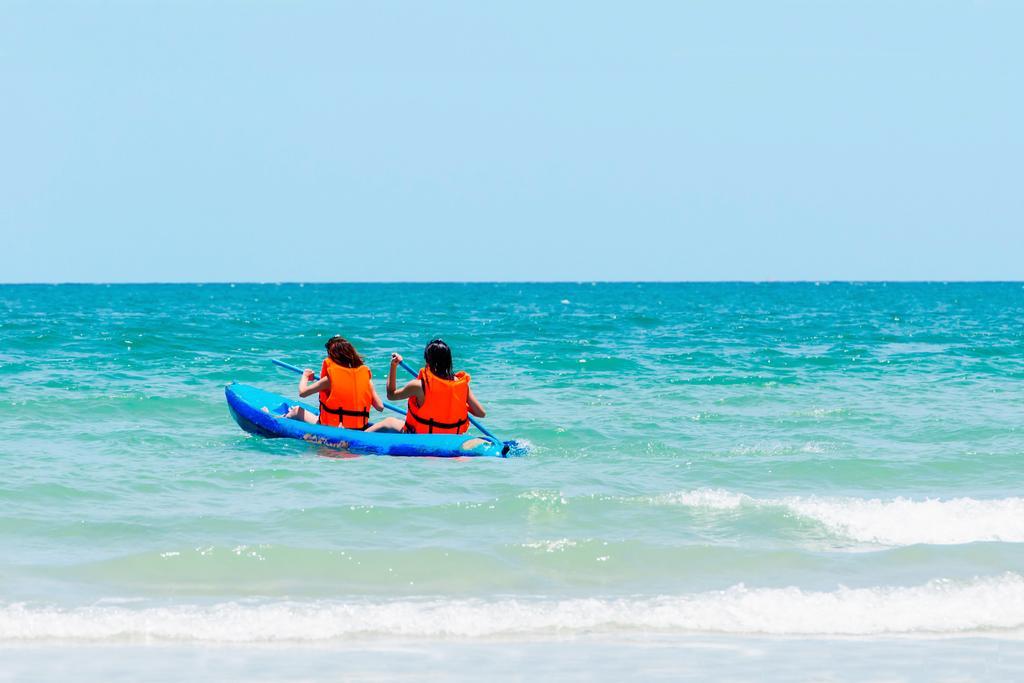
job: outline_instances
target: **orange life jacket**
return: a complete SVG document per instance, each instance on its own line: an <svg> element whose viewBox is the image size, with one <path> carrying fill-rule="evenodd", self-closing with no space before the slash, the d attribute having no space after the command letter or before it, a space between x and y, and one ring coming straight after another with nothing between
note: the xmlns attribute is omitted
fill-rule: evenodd
<svg viewBox="0 0 1024 683"><path fill-rule="evenodd" d="M428 368L422 368L418 375L423 387L424 397L422 403L414 397L409 397L405 428L408 433L427 433L460 434L468 431L468 399L470 375L464 372L457 372L453 380L445 380L432 373Z"/></svg>
<svg viewBox="0 0 1024 683"><path fill-rule="evenodd" d="M355 368L343 367L329 358L324 358L321 370L321 377L330 377L330 392L323 391L319 392L320 404L319 423L326 426L340 426L350 429L364 430L368 425L369 415L373 395L370 370L365 364Z"/></svg>

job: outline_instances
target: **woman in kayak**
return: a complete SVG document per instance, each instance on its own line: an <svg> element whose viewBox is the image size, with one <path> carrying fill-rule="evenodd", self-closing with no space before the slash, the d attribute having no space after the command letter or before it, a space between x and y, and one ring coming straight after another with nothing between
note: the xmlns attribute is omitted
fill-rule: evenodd
<svg viewBox="0 0 1024 683"><path fill-rule="evenodd" d="M325 344L329 356L323 360L320 380L312 381L314 372L309 369L304 370L299 383L299 397L306 397L319 392L320 406L319 416L299 406L293 406L283 417L315 424L361 430L369 428L369 410L371 406L378 411L383 411L383 403L371 384L371 372L351 343L341 336L334 336Z"/></svg>
<svg viewBox="0 0 1024 683"><path fill-rule="evenodd" d="M464 372L452 372L452 352L444 341L436 339L428 343L424 351L425 366L419 372L418 376L400 389L396 387L396 369L403 359L399 354L393 353L387 381L387 397L391 400L408 399L408 409L405 421L390 417L381 420L366 431L401 432L420 434L462 434L469 428L468 414L483 418L487 414L470 389L470 375Z"/></svg>

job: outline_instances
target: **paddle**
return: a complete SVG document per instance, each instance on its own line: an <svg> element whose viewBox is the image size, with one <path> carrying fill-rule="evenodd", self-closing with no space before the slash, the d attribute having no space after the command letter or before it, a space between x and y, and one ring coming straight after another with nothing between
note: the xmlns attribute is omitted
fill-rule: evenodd
<svg viewBox="0 0 1024 683"><path fill-rule="evenodd" d="M277 359L271 359L272 363L281 367L302 375L303 370L295 366ZM383 402L384 407L395 412L405 415L407 412L387 402ZM313 380L318 379L314 373Z"/></svg>
<svg viewBox="0 0 1024 683"><path fill-rule="evenodd" d="M498 445L506 446L507 448L509 442L504 442L500 440L488 430L476 419L471 415L467 415L470 422L476 427L494 443ZM418 377L418 373L403 360L399 362L402 368L414 377Z"/></svg>

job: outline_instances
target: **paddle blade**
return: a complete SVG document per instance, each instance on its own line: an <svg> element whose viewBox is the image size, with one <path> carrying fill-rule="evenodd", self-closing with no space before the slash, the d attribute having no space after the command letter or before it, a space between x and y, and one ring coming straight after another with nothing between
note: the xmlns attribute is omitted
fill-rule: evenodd
<svg viewBox="0 0 1024 683"><path fill-rule="evenodd" d="M515 440L505 441L503 445L502 454L505 457L517 457L527 455L529 451L529 447L528 443Z"/></svg>

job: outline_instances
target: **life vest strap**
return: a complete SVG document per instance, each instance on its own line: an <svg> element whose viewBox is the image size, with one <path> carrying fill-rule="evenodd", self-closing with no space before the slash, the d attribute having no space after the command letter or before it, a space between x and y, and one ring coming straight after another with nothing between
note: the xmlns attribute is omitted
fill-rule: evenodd
<svg viewBox="0 0 1024 683"><path fill-rule="evenodd" d="M453 429L457 430L468 423L468 419L462 419L454 423L447 423L441 422L428 418L423 418L419 416L412 410L410 405L410 409L407 414L421 424L428 426L429 430L428 433L432 433L434 428L443 429Z"/></svg>
<svg viewBox="0 0 1024 683"><path fill-rule="evenodd" d="M339 416L339 426L348 429L356 429L363 431L367 428L370 414L369 409L358 411L346 410L341 408L337 409L328 408L321 400L320 405L321 411L333 414ZM347 417L360 417L364 419L364 426L355 428L345 426L342 418Z"/></svg>
<svg viewBox="0 0 1024 683"><path fill-rule="evenodd" d="M368 409L361 411L354 411L342 409L334 409L327 407L322 401L320 405L321 410L340 416L360 417L369 418L370 414Z"/></svg>

